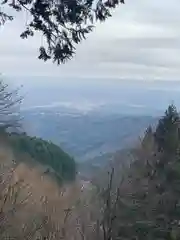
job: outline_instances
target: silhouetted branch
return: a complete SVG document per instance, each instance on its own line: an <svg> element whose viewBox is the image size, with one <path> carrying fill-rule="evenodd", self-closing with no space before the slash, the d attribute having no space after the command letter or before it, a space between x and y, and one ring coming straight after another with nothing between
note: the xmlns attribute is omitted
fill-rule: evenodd
<svg viewBox="0 0 180 240"><path fill-rule="evenodd" d="M6 130L10 128L19 128L20 126L20 115L19 110L20 102L21 104L23 98L18 96L19 90L20 89L10 90L9 85L5 84L1 79L0 84L0 128Z"/></svg>
<svg viewBox="0 0 180 240"><path fill-rule="evenodd" d="M1 2L1 5L7 5L13 9L18 12L24 10L28 12L32 17L25 30L20 37L24 39L33 36L36 31L41 32L46 41L46 45L39 48L40 53L38 58L46 61L51 59L58 64L63 63L72 58L75 53L76 49L76 45L86 38L86 37L93 29L95 21L104 21L111 16L111 10L119 5L124 3L124 0L62 0L64 1L56 0L5 0ZM4 24L6 20L13 20L13 18L5 13L1 11L0 16L2 24Z"/></svg>

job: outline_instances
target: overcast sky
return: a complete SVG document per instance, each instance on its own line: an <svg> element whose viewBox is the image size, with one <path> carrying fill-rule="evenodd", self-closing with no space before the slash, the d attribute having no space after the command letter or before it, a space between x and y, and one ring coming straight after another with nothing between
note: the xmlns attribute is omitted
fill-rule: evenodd
<svg viewBox="0 0 180 240"><path fill-rule="evenodd" d="M113 13L113 17L109 19L104 23L98 25L93 33L89 35L88 39L78 46L76 55L72 61L60 66L53 65L51 62L45 63L37 59L38 52L38 48L43 41L41 37L37 36L28 40L21 40L19 36L25 26L26 18L25 14L17 17L13 22L7 23L4 27L0 29L0 72L5 76L18 77L23 83L28 77L37 84L38 76L46 76L48 80L58 76L58 79L71 78L84 78L86 77L94 79L100 78L112 79L110 78L123 79L164 80L180 80L180 0L126 0L126 4L121 6Z"/></svg>

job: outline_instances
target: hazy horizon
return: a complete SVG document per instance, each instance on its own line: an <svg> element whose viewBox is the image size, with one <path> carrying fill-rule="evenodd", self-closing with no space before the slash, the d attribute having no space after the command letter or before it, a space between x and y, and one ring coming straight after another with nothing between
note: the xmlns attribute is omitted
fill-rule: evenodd
<svg viewBox="0 0 180 240"><path fill-rule="evenodd" d="M103 105L105 105L110 108L118 108L121 112L121 107L141 110L150 114L154 112L163 112L166 108L168 104L174 103L180 109L180 32L179 28L180 14L180 3L176 0L171 1L155 0L147 0L146 2L129 0L125 4L121 5L112 13L112 17L102 24L97 23L95 29L81 44L77 45L77 52L73 59L62 65L58 66L50 62L44 62L37 59L39 46L44 44L44 39L37 33L34 37L23 41L19 36L25 27L23 22L27 22L30 18L29 14L15 13L15 20L6 24L1 27L0 66L1 78L9 82L12 87L23 85L21 92L25 98L23 106L25 108L40 106L53 106L57 105L82 109L89 109Z"/></svg>
<svg viewBox="0 0 180 240"><path fill-rule="evenodd" d="M22 108L27 108L43 107L48 108L59 107L63 107L80 111L85 111L98 110L98 108L107 108L110 112L111 110L124 113L122 112L127 108L132 109L132 113L140 112L151 115L154 114L162 114L166 109L168 105L174 103L180 109L180 82L172 81L156 82L158 81L145 82L132 80L116 81L112 79L108 81L101 79L101 81L93 79L68 79L64 82L60 81L56 81L52 79L52 83L46 84L24 85L20 92L24 97Z"/></svg>

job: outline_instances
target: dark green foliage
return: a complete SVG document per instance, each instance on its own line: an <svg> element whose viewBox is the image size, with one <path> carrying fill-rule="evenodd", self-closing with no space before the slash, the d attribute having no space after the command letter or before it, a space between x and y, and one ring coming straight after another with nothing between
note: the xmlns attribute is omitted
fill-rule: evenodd
<svg viewBox="0 0 180 240"><path fill-rule="evenodd" d="M175 107L172 104L165 113L164 117L160 119L157 127L154 133L154 147L150 149L149 154L146 147L146 155L148 158L138 158L139 164L133 167L138 177L133 176L133 179L129 180L132 183L129 195L126 200L129 204L125 203L124 204L123 208L127 210L126 218L130 220L129 224L131 225L128 229L128 233L129 237L133 235L137 239L179 239L180 235L179 220L180 222L180 207L179 203L180 195L180 156L178 151L180 142L179 131L179 115ZM153 130L149 128L145 136L146 144L147 146L149 138L149 144L151 144ZM130 204L131 211L128 210ZM142 145L142 150L143 152L144 145ZM175 237L171 237L173 233Z"/></svg>
<svg viewBox="0 0 180 240"><path fill-rule="evenodd" d="M152 147L154 144L154 135L153 130L151 126L149 126L146 131L141 143L143 149L147 150L148 151L150 149L152 149Z"/></svg>
<svg viewBox="0 0 180 240"><path fill-rule="evenodd" d="M179 129L180 117L175 107L176 106L170 105L165 113L165 116L161 119L159 121L155 134L155 138L159 148L159 151L171 153L176 153L176 150L178 150L180 141L180 134Z"/></svg>
<svg viewBox="0 0 180 240"><path fill-rule="evenodd" d="M131 239L142 240L146 239L151 240L176 240L180 239L180 157L179 146L180 142L179 131L179 115L175 107L172 104L165 113L165 116L160 119L155 131L149 127L146 132L141 145L135 153L135 159L128 170L127 175L122 184L118 189L119 195L115 194L118 198L117 209L113 216L114 221L113 228L111 231L111 238L104 238L107 239L119 239L123 240Z"/></svg>
<svg viewBox="0 0 180 240"><path fill-rule="evenodd" d="M92 31L94 22L98 20L103 22L106 18L111 16L110 11L111 9L116 7L119 3L124 3L124 0L54 0L3 0L0 5L7 5L17 11L25 10L29 12L32 16L32 20L27 24L27 29L20 35L24 39L35 34L35 30L41 33L45 38L47 43L46 46L40 46L40 52L39 59L43 59L45 61L51 59L58 64L63 63L68 60L74 55L76 48L75 46L83 39L85 39L87 34ZM0 25L3 24L7 20L11 20L14 18L0 11Z"/></svg>
<svg viewBox="0 0 180 240"><path fill-rule="evenodd" d="M48 166L54 170L58 177L61 181L66 181L73 180L75 179L76 171L76 165L74 159L72 158L59 147L54 144L35 137L30 137L25 134L11 134L10 136L14 149L22 153L26 153L30 155L33 159L44 165Z"/></svg>

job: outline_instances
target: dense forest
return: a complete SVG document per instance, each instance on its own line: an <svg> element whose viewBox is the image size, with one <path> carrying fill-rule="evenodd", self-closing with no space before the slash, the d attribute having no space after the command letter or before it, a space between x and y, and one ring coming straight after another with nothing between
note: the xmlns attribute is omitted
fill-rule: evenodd
<svg viewBox="0 0 180 240"><path fill-rule="evenodd" d="M56 195L55 192L51 193L47 202L43 203L43 207L41 214L34 210L35 217L40 221L36 226L36 232L40 233L41 238L33 237L29 239L62 239L67 240L71 239L118 240L178 240L180 237L180 176L180 116L174 105L170 105L164 115L153 128L149 126L142 139L125 158L116 155L116 162L111 162L110 166L103 171L96 172L96 178L92 179L85 188L81 188L81 183L77 180L68 186L68 190L65 195ZM26 135L10 134L13 145L16 150L28 153L35 159L40 162L50 166L65 179L71 180L75 178L75 163L72 159L55 145L36 138L31 138ZM7 230L6 223L2 233L11 236L15 233L19 236L16 229ZM31 223L27 217L26 222L31 236L36 236L34 232ZM10 201L10 205L16 211L13 217L19 214L13 201ZM5 199L5 206L7 197L2 190L1 195L1 199ZM5 208L2 201L2 213L7 216ZM17 226L14 221L11 214L9 218L12 222L12 226ZM18 237L15 239L27 239L27 232L25 232L22 238ZM41 191L42 185L38 186L38 192ZM31 200L26 204L30 206ZM48 193L53 186L53 185L48 189ZM33 185L32 190L37 187ZM37 196L37 192L32 197ZM33 212L34 204L31 211Z"/></svg>
<svg viewBox="0 0 180 240"><path fill-rule="evenodd" d="M9 135L13 148L20 153L25 153L30 155L33 159L42 164L48 166L52 169L53 169L55 173L60 181L70 181L75 179L76 171L76 165L74 159L71 157L66 153L59 147L51 142L45 141L39 138L27 136L24 132L24 134L11 133Z"/></svg>
<svg viewBox="0 0 180 240"><path fill-rule="evenodd" d="M117 162L115 167L110 172L109 177L109 181L102 195L104 209L102 221L104 235L103 239L136 239L140 240L147 239L153 240L160 239L176 240L180 238L180 164L180 116L175 107L176 106L170 105L164 115L159 121L155 129L148 127L144 137L133 153L133 159L121 173L117 171L118 167Z"/></svg>
<svg viewBox="0 0 180 240"><path fill-rule="evenodd" d="M19 134L13 132L22 126L20 122L21 114L19 106L23 98L19 97L18 90L12 91L0 81L0 240L14 239L21 240L180 240L180 114L174 105L170 105L164 114L155 125L147 127L145 134L132 146L124 141L126 149L110 154L108 148L108 144L104 145L107 151L105 156L107 164L101 158L96 158L94 164L81 165L82 169L94 173L89 176L76 176L76 164L74 159L53 143L36 137L31 137L24 133ZM114 12L117 6L124 4L124 0L2 0L0 4L0 26L3 30L1 69L7 76L14 76L13 81L21 82L21 77L36 83L41 76L45 83L45 77L50 78L49 83L53 85L53 76L63 81L67 79L91 79L99 84L101 78L105 83L123 80L129 82L138 78L142 83L151 80L160 82L174 81L175 85L171 88L158 86L154 95L151 89L150 100L159 107L163 104L162 91L166 92L168 101L173 100L178 102L174 93L179 91L177 81L180 75L179 66L179 49L178 18L180 9L177 1L145 1L130 1L126 4L128 12ZM110 23L100 30L100 34L93 38L89 38L88 52L82 47L79 55L71 66L57 71L50 66L45 69L31 60L36 43L32 41L32 46L16 42L15 33L20 31L22 40L35 36L36 32L40 33L40 42L38 58L46 62L51 61L58 65L65 63L74 57L76 49L94 28L107 19L111 17L111 12L116 16ZM120 99L126 106L131 105L136 108L148 108L144 101L146 94L143 85L139 87L135 83L133 90L137 92L140 87L144 99L133 97L133 101ZM103 146L106 139L104 134L107 129L107 140L112 134L112 129L105 126L99 137L94 126L92 130L99 138L95 145ZM10 32L4 32L4 23L17 19ZM80 85L82 97L82 101L86 100L86 95ZM46 106L56 102L47 95L49 101ZM107 104L111 99L108 94L103 104ZM73 127L77 132L77 136L81 136L80 128ZM83 134L82 146L87 140L87 135ZM48 174L55 176L60 182L55 181ZM72 134L71 139L73 143L78 145ZM130 136L135 129L135 118ZM126 96L130 95L132 91L126 91ZM73 96L71 85L69 95ZM101 94L94 86L94 92ZM39 100L42 95L39 87ZM100 130L101 121L96 127ZM38 100L36 106L42 106ZM85 120L85 129L89 126ZM83 147L83 155L87 154ZM124 91L120 88L119 95ZM157 96L158 101L153 100ZM114 98L116 103L119 99Z"/></svg>

